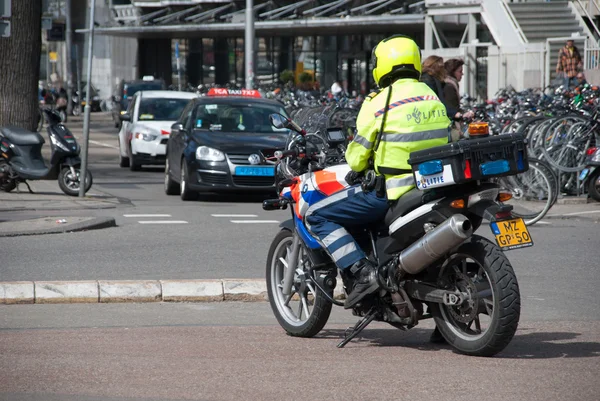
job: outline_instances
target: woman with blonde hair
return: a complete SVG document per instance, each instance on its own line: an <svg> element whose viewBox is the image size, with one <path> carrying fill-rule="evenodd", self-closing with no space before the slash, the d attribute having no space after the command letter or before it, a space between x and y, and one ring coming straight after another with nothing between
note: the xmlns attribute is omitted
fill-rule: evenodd
<svg viewBox="0 0 600 401"><path fill-rule="evenodd" d="M438 56L431 55L422 62L422 68L421 81L427 84L436 94L440 100L446 107L448 117L452 119L455 118L460 118L461 116L457 109L448 104L447 104L444 92L445 80L447 75L443 58Z"/></svg>

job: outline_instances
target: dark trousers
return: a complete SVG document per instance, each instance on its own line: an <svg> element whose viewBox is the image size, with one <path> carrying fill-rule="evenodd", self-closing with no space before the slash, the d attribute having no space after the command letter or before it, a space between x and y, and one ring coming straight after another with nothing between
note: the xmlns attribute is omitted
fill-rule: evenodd
<svg viewBox="0 0 600 401"><path fill-rule="evenodd" d="M380 221L384 218L389 206L386 198L378 198L375 191L365 192L357 185L335 194L312 206L308 211L305 220L309 229L320 241L327 250L338 267L342 270L351 266L365 257L364 253L346 229L364 226Z"/></svg>

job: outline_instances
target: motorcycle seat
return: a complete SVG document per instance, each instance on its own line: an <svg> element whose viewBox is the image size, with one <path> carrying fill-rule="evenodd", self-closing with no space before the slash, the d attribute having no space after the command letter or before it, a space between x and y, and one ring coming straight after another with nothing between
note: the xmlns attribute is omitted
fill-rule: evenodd
<svg viewBox="0 0 600 401"><path fill-rule="evenodd" d="M420 206L424 204L424 200L423 199L426 192L414 188L408 192L403 195L391 205L385 217L384 221L387 226L391 225L396 219L406 214Z"/></svg>
<svg viewBox="0 0 600 401"><path fill-rule="evenodd" d="M16 145L31 145L44 144L45 142L44 138L37 132L28 131L26 129L14 126L0 127L0 134L8 139L12 143Z"/></svg>

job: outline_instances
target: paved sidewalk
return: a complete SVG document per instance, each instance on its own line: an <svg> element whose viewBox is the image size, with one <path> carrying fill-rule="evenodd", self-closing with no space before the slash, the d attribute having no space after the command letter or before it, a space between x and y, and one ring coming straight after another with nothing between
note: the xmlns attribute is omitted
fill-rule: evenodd
<svg viewBox="0 0 600 401"><path fill-rule="evenodd" d="M15 190L9 193L0 191L0 237L9 236L32 235L81 231L116 226L115 219L111 217L99 217L95 216L94 210L115 208L120 204L120 200L92 189L83 198L66 196L60 189L56 181L31 181L30 185L34 193L30 193L24 184L19 185L20 193ZM67 216L69 211L80 211L89 209L89 214L85 216ZM21 217L14 213L25 212ZM31 217L34 212L37 216Z"/></svg>

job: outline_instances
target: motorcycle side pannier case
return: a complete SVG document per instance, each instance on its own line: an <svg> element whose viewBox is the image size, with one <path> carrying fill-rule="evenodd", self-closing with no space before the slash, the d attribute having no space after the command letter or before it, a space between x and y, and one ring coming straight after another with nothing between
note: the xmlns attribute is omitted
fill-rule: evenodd
<svg viewBox="0 0 600 401"><path fill-rule="evenodd" d="M483 180L488 178L515 175L527 171L529 167L527 153L527 148L524 136L520 134L502 134L478 139L465 139L445 145L411 153L408 162L411 165L416 187L421 190L464 183L475 180Z"/></svg>

